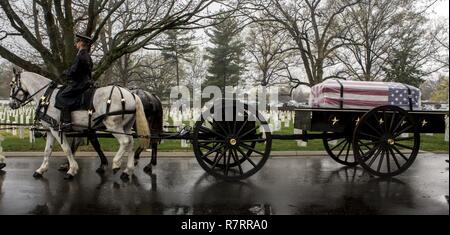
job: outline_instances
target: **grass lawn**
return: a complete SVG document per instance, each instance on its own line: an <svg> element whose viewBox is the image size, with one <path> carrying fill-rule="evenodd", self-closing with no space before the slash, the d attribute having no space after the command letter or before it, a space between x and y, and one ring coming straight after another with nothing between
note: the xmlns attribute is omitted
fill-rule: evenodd
<svg viewBox="0 0 450 235"><path fill-rule="evenodd" d="M27 131L24 139L20 139L18 136L14 136L9 133L2 131L0 134L6 139L2 142L3 152L24 151L43 151L45 147L45 138L36 138L36 143L30 144ZM272 147L272 151L324 151L322 140L314 140L308 141L307 147L298 147L296 141L290 140L273 140ZM435 134L434 136L430 136L423 134L421 137L421 149L425 151L438 152L448 152L448 142L444 142L444 134ZM164 140L162 144L159 146L159 150L168 152L173 151L193 151L190 143L188 148L181 148L180 140ZM100 140L103 151L118 151L118 145L115 139L111 138L102 138ZM289 134L293 133L293 126L289 128L285 128L275 133ZM94 151L90 145L84 145L80 147L80 151ZM54 145L54 151L62 151L59 145Z"/></svg>

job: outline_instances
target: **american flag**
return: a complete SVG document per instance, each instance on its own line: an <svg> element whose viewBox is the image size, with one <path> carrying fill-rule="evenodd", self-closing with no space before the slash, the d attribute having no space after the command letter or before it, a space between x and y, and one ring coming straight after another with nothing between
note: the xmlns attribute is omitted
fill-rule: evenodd
<svg viewBox="0 0 450 235"><path fill-rule="evenodd" d="M421 94L418 88L398 83L386 82L375 82L353 81L344 81L328 80L311 88L310 103L310 107L325 108L340 108L341 102L343 100L343 108L348 109L371 109L379 106L388 105L395 105L409 110L409 97L408 86L411 92L411 98L414 110L420 108L420 98ZM344 88L343 91L343 98L341 98L341 87L340 82Z"/></svg>

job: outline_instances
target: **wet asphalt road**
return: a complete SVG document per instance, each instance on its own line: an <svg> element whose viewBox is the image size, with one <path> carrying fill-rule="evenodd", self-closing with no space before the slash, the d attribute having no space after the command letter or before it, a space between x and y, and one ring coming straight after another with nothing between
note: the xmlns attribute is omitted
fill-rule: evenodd
<svg viewBox="0 0 450 235"><path fill-rule="evenodd" d="M386 180L371 177L360 168L345 168L336 163L328 157L295 157L270 159L259 173L244 181L235 183L223 182L206 175L194 158L160 158L151 175L145 174L141 169L150 159L142 159L135 177L129 182L120 181L120 174L112 175L110 169L103 177L94 172L99 161L93 158L83 158L77 159L81 170L76 178L70 182L63 180L64 174L56 170L58 165L63 162L65 158L52 158L49 170L42 179L35 180L32 175L41 163L41 158L7 158L7 168L0 172L0 214L434 214L449 214L449 165L445 161L449 154L438 155L429 153L420 155L409 170L394 179Z"/></svg>

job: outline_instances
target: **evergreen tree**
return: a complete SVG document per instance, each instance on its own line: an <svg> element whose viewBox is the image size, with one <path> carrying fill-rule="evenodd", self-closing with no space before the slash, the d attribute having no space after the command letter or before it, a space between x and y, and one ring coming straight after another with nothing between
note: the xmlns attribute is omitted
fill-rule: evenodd
<svg viewBox="0 0 450 235"><path fill-rule="evenodd" d="M179 85L180 83L180 79L182 71L180 64L181 61L191 62L191 55L195 49L192 43L196 38L191 34L191 36L184 31L180 30L171 30L166 33L167 38L165 39L165 43L162 48L162 55L164 59L172 65L176 73L176 84Z"/></svg>
<svg viewBox="0 0 450 235"><path fill-rule="evenodd" d="M204 59L211 61L208 69L208 76L203 86L219 86L223 91L225 86L236 86L244 69L243 52L245 44L240 40L240 33L241 29L239 28L237 20L229 18L230 19L218 19L219 23L215 25L211 31L205 33L210 37L210 41L213 46L206 48L207 54Z"/></svg>
<svg viewBox="0 0 450 235"><path fill-rule="evenodd" d="M425 76L429 74L429 58L436 52L436 48L433 42L433 35L428 33L426 27L424 27L426 20L425 18L417 17L411 23L402 30L400 34L394 36L392 40L397 41L397 45L393 47L383 69L386 75L385 81L392 81L407 84L418 87L424 82Z"/></svg>

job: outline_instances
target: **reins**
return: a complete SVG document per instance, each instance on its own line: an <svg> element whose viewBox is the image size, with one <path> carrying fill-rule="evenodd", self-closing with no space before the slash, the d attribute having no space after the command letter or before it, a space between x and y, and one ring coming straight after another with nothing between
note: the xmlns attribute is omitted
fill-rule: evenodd
<svg viewBox="0 0 450 235"><path fill-rule="evenodd" d="M11 98L18 101L21 108L22 107L26 105L31 102L34 96L46 88L55 83L52 81L46 85L41 88L31 95L30 95L28 91L24 90L21 84L20 75L21 74L16 74L16 76L17 82L15 81L11 82L11 85L15 85L17 89L14 93L10 95L10 99ZM25 94L23 95L28 95L28 98L23 100L16 97L18 93L19 92L21 91Z"/></svg>

